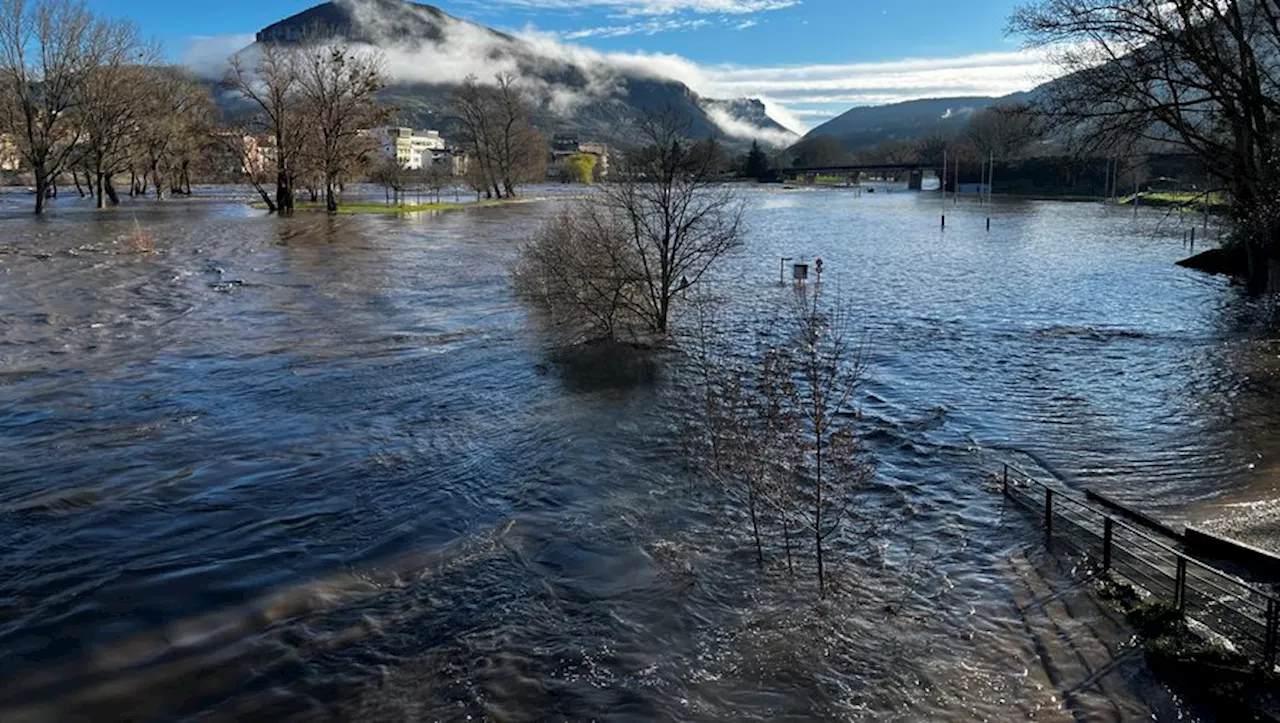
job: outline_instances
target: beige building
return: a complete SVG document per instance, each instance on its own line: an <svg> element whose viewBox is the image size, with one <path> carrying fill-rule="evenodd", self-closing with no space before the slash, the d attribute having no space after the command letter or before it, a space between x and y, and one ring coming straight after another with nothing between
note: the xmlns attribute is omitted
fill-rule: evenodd
<svg viewBox="0 0 1280 723"><path fill-rule="evenodd" d="M21 156L14 138L9 134L0 134L0 172L15 172L21 170Z"/></svg>
<svg viewBox="0 0 1280 723"><path fill-rule="evenodd" d="M384 154L395 159L403 169L418 170L433 164L437 158L442 157L446 148L444 140L437 130L415 130L404 127L373 128L370 133L378 142Z"/></svg>

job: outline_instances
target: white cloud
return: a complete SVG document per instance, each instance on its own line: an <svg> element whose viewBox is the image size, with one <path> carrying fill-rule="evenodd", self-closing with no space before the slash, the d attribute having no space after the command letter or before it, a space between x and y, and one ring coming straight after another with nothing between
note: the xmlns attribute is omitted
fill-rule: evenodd
<svg viewBox="0 0 1280 723"><path fill-rule="evenodd" d="M920 58L861 63L769 66L701 65L678 55L640 52L604 52L565 41L564 37L527 28L515 34L524 42L518 59L505 38L466 21L447 19L442 27L446 40L441 43L424 42L417 49L382 48L390 74L398 81L454 84L473 74L483 82L501 71L518 72L522 63L564 63L578 68L587 81L584 91L528 78L525 82L555 109L566 114L582 103L607 97L618 88L622 75L678 80L702 97L718 99L755 98L764 101L769 117L789 129L803 134L813 120L827 117L855 105L890 103L920 98L967 95L998 96L1030 88L1050 77L1051 66L1047 52L993 52L946 58ZM252 35L194 38L184 54L186 63L213 78L220 74L227 56L252 42ZM728 13L727 7L771 7L790 0L586 0L592 3L653 14L662 8L715 8ZM708 21L673 18L640 21L613 29L589 29L570 36L576 38L645 33L687 27ZM744 137L749 131L723 111L712 117L727 134ZM576 0L499 0L508 3L542 3L544 7L578 7ZM756 128L751 136L766 142L779 142L781 136ZM386 18L360 17L376 27Z"/></svg>
<svg viewBox="0 0 1280 723"><path fill-rule="evenodd" d="M708 116L722 132L731 137L750 140L756 140L775 147L784 148L794 143L798 140L797 134L789 132L762 128L734 117L722 108L708 107L706 111Z"/></svg>
<svg viewBox="0 0 1280 723"><path fill-rule="evenodd" d="M594 37L609 38L636 35L644 35L649 36L664 32L691 30L711 25L710 21L702 18L686 20L653 20L624 25L602 26L558 33L558 37L567 40L574 40Z"/></svg>
<svg viewBox="0 0 1280 723"><path fill-rule="evenodd" d="M759 21L755 19L749 19L740 22L733 26L735 30L744 30L759 25Z"/></svg>
<svg viewBox="0 0 1280 723"><path fill-rule="evenodd" d="M853 106L886 104L931 97L976 96L998 97L1030 89L1054 76L1054 66L1046 50L984 53L942 58L920 58L861 63L782 66L758 66L720 65L694 68L681 78L697 90L713 97L765 97L770 116L787 127L802 132L809 127L805 120L825 117Z"/></svg>
<svg viewBox="0 0 1280 723"><path fill-rule="evenodd" d="M254 34L230 34L215 36L195 36L187 38L182 54L182 64L211 79L221 77L227 58L253 43L255 39Z"/></svg>
<svg viewBox="0 0 1280 723"><path fill-rule="evenodd" d="M487 0L486 5L497 5L536 10L561 10L591 8L602 8L628 16L667 15L682 12L740 15L789 8L800 4L800 0Z"/></svg>

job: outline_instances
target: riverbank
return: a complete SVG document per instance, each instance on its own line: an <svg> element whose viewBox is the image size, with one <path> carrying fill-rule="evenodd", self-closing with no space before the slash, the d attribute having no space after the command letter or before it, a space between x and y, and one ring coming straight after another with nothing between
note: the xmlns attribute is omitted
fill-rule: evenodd
<svg viewBox="0 0 1280 723"><path fill-rule="evenodd" d="M465 208L467 204L455 203L390 204L386 203L359 202L340 205L335 212L339 214L393 214L435 212L458 210ZM322 202L300 202L295 204L295 211L314 212L326 212L328 207ZM253 208L265 211L268 207L265 203L258 201L249 204Z"/></svg>
<svg viewBox="0 0 1280 723"><path fill-rule="evenodd" d="M437 202L406 204L399 204L364 200L352 203L342 203L335 213L342 215L394 215L416 213L435 213L482 208L491 208L550 201L576 197L561 197L557 199L543 196L484 200L472 202ZM296 202L295 212L328 212L324 202ZM254 209L267 210L267 205L259 200L248 205Z"/></svg>

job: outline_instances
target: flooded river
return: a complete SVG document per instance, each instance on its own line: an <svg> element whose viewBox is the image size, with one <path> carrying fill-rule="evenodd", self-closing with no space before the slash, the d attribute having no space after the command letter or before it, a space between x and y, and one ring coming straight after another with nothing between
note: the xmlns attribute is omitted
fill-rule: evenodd
<svg viewBox="0 0 1280 723"><path fill-rule="evenodd" d="M871 495L909 513L877 566L847 565L849 595L818 605L810 585L773 564L758 570L747 542L680 460L678 354L660 355L642 375L610 375L553 363L551 349L506 285L515 249L557 202L409 217L268 217L226 196L99 212L62 202L49 219L28 219L22 195L0 196L0 721L325 719L498 720L1125 719L1186 712L1144 669L1120 630L1042 550L1035 524L1005 506L984 475L1010 458L1180 522L1222 499L1270 493L1279 416L1266 309L1245 300L1224 280L1177 268L1184 222L1161 211L1035 201L949 207L945 232L933 194L748 190L748 242L720 267L714 284L736 326L750 330L762 307L786 297L777 282L779 257L820 258L869 349L869 374L859 402L879 472ZM129 237L140 227L155 240L156 253L135 253Z"/></svg>

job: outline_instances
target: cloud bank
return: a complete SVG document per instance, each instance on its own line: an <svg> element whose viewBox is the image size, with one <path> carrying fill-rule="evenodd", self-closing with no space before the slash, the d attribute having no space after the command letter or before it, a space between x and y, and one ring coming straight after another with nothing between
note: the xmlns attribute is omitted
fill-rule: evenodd
<svg viewBox="0 0 1280 723"><path fill-rule="evenodd" d="M625 32L596 28L558 36L529 27L514 34L518 42L467 21L446 17L442 22L444 43L425 42L416 47L378 47L385 57L389 74L398 82L457 84L472 75L484 82L499 72L514 72L554 110L567 115L583 104L616 95L625 76L680 81L701 97L721 99L756 98L764 102L768 116L792 132L803 133L811 126L856 105L883 104L928 97L961 96L999 96L1031 88L1051 75L1046 53L1029 51L986 53L947 58L922 58L863 63L765 66L702 65L673 54L637 52L603 52L565 40L656 32L700 22L672 18L635 21ZM783 0L585 0L637 15L656 15L699 7L709 12L750 12L793 4ZM220 77L227 57L253 42L250 35L193 38L184 56L185 63L208 77ZM727 135L779 146L795 142L792 135L758 127L716 107L707 106L708 117ZM525 70L569 65L578 70L585 87L550 84ZM350 4L359 25L376 33L394 28L397 20L357 2ZM582 0L499 0L507 4L525 3L532 7L578 7Z"/></svg>
<svg viewBox="0 0 1280 723"><path fill-rule="evenodd" d="M799 5L801 0L484 0L487 6L503 6L531 10L573 10L589 8L605 9L624 16L669 15L683 12L707 14L711 13L737 15L779 10Z"/></svg>

